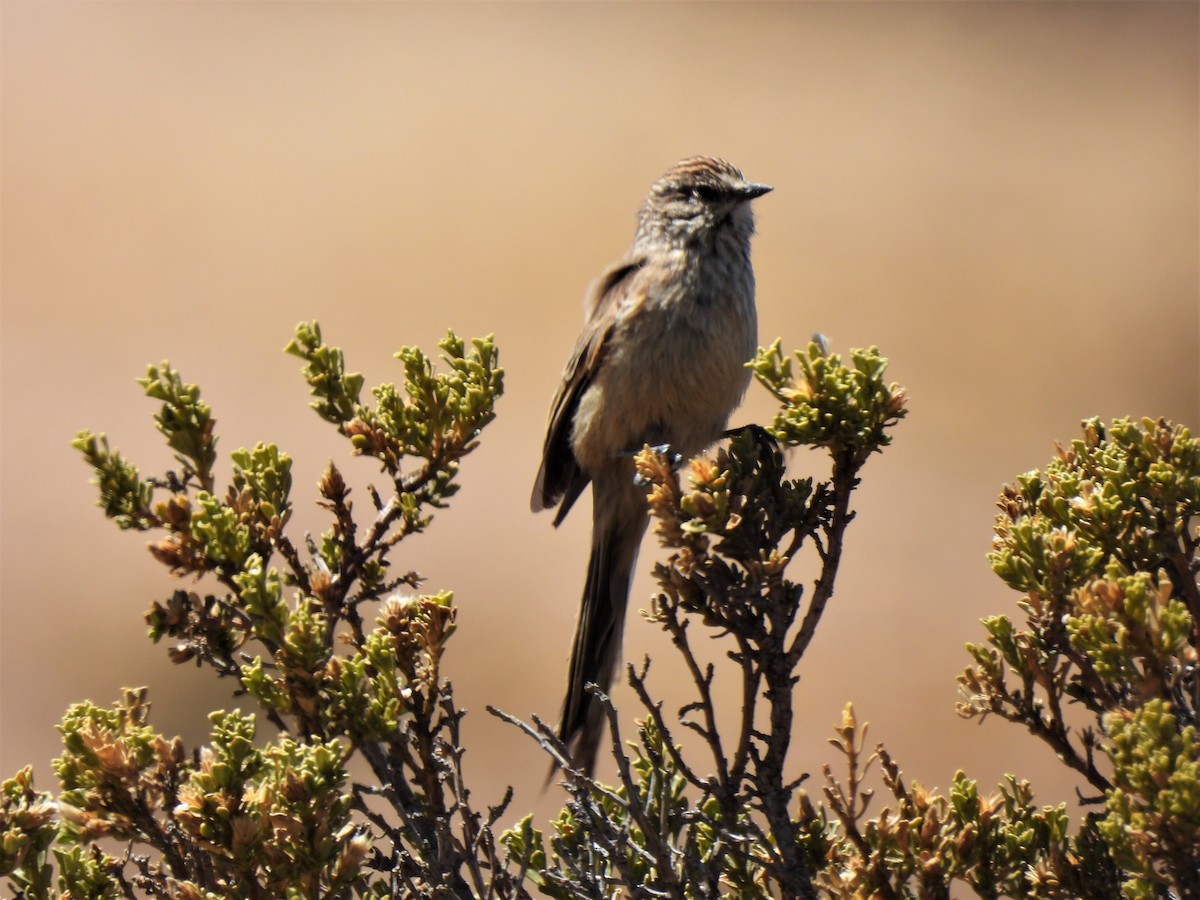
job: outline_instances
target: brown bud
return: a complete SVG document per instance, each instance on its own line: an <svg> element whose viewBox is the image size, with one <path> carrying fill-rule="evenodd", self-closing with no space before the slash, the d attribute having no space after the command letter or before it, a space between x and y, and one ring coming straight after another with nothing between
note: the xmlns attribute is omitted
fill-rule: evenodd
<svg viewBox="0 0 1200 900"><path fill-rule="evenodd" d="M170 531L186 531L190 525L191 515L191 505L188 496L182 493L173 495L164 502L157 504L154 511Z"/></svg>
<svg viewBox="0 0 1200 900"><path fill-rule="evenodd" d="M314 596L325 603L329 601L329 593L332 586L332 578L329 572L318 568L310 577L310 587Z"/></svg>
<svg viewBox="0 0 1200 900"><path fill-rule="evenodd" d="M328 500L338 501L344 498L348 493L344 480L339 471L331 460L327 466L318 485L321 495Z"/></svg>
<svg viewBox="0 0 1200 900"><path fill-rule="evenodd" d="M176 664L181 664L190 661L195 657L196 653L195 647L190 642L182 642L173 646L168 649L168 655L171 661Z"/></svg>
<svg viewBox="0 0 1200 900"><path fill-rule="evenodd" d="M958 857L964 861L970 854L976 843L977 835L973 824L969 823L964 826L956 841L956 849Z"/></svg>

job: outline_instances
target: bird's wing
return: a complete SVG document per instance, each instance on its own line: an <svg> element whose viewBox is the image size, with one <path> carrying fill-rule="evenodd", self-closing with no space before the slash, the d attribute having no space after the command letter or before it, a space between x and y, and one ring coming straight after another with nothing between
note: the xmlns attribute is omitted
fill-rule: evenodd
<svg viewBox="0 0 1200 900"><path fill-rule="evenodd" d="M590 385L603 360L629 281L646 263L645 255L626 258L609 269L592 285L586 301L587 319L564 373L551 407L542 460L532 494L531 507L535 512L562 503L555 518L555 525L559 524L591 479L577 464L571 445L571 432L578 403Z"/></svg>

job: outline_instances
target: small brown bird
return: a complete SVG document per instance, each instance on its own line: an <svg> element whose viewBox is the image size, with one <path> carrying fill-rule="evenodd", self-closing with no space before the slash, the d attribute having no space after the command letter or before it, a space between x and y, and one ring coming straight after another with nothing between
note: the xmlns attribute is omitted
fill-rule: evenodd
<svg viewBox="0 0 1200 900"><path fill-rule="evenodd" d="M533 511L559 506L553 523L558 526L587 485L592 483L593 511L592 549L575 635L559 736L571 748L576 765L592 773L603 722L602 710L584 688L590 682L607 691L614 678L633 568L648 520L644 492L635 484L633 455L645 445L666 445L686 459L720 438L750 379L745 363L756 353L757 337L754 275L749 255L754 222L749 202L772 188L747 181L738 169L722 159L694 157L676 164L654 183L639 211L632 250L594 281L585 298L585 323L551 406L542 460L532 495Z"/></svg>

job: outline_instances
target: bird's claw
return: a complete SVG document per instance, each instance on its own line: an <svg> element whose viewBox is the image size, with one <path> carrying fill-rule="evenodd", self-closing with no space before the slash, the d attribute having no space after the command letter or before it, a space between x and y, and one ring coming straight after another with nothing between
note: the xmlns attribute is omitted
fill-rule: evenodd
<svg viewBox="0 0 1200 900"><path fill-rule="evenodd" d="M747 432L753 437L763 455L771 459L777 467L783 465L783 455L778 440L764 428L756 423L725 430L723 437L732 438Z"/></svg>
<svg viewBox="0 0 1200 900"><path fill-rule="evenodd" d="M657 454L666 457L668 460L672 471L677 470L683 461L682 455L672 449L670 445L666 443L656 444L648 447Z"/></svg>
<svg viewBox="0 0 1200 900"><path fill-rule="evenodd" d="M646 445L652 452L667 458L671 472L677 471L683 462L683 455L673 450L669 444L662 443L654 445ZM634 484L639 487L647 487L651 481L639 473L634 476ZM621 456L635 456L641 449L622 452Z"/></svg>

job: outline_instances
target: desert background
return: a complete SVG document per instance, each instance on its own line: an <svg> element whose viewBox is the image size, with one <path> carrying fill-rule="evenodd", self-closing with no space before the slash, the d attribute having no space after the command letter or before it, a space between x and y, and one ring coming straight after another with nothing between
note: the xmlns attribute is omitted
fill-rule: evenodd
<svg viewBox="0 0 1200 900"><path fill-rule="evenodd" d="M986 567L995 498L1004 482L1045 463L1085 416L1163 416L1200 428L1199 11L1197 3L398 4L4 3L0 7L0 404L0 778L32 762L41 788L52 788L57 722L68 704L86 697L108 705L125 685L150 685L156 728L201 743L209 709L234 706L231 683L169 660L146 639L142 611L178 586L145 552L146 538L105 521L71 437L95 428L149 474L171 465L135 378L164 357L202 388L217 417L224 477L230 450L271 440L293 456L296 533L324 531L314 484L331 457L353 482L361 509L377 471L310 411L298 360L281 352L297 321L315 319L370 385L402 376L392 353L409 343L431 350L449 326L465 337L494 332L508 376L498 417L462 469L460 495L392 559L456 595L460 625L445 662L466 718L466 773L481 808L515 786L510 821L532 808L544 824L564 795L541 789L547 761L527 738L485 714L484 705L556 719L588 548L589 506L583 501L559 531L527 507L550 398L580 325L584 286L629 246L635 210L650 183L679 157L721 155L776 191L756 203L760 341L798 349L818 330L839 350L878 344L911 399L892 448L866 466L837 591L801 670L792 769L816 775L834 752L825 742L848 700L915 781L944 788L960 767L989 789L1008 771L1031 779L1041 803L1075 805L1076 780L1018 726L956 718L956 679L988 613L1016 613L1016 597ZM661 635L630 614L625 659L655 658L651 684L678 706L683 675ZM646 541L631 607L647 605L656 546ZM733 422L764 421L773 405L755 385ZM789 462L797 474L826 474L820 456L797 452ZM628 729L638 711L627 687L615 693Z"/></svg>

